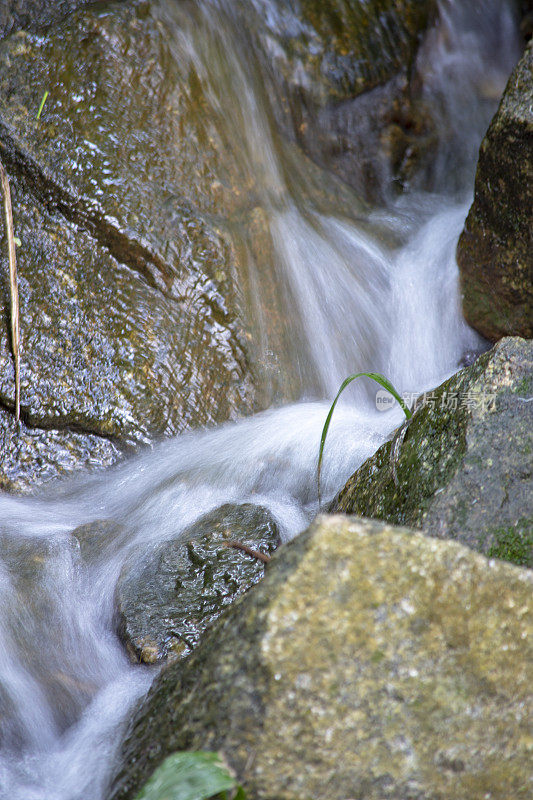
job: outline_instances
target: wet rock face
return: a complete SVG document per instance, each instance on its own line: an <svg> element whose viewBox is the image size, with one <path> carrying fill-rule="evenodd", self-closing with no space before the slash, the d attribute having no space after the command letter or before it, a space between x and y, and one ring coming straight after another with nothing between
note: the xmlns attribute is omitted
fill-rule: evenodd
<svg viewBox="0 0 533 800"><path fill-rule="evenodd" d="M78 8L95 0L4 0L0 5L0 39L21 29L31 29L44 27L56 23Z"/></svg>
<svg viewBox="0 0 533 800"><path fill-rule="evenodd" d="M467 321L488 339L495 341L505 335L533 336L533 231L531 223L533 210L533 43L530 43L509 81L501 103L481 146L476 176L474 201L458 244L457 253L463 296L463 309Z"/></svg>
<svg viewBox="0 0 533 800"><path fill-rule="evenodd" d="M166 542L147 555L135 554L122 570L116 589L116 605L119 634L133 659L151 663L188 655L197 644L203 631L238 597L263 577L265 564L240 550L227 547L227 543L236 540L259 552L271 554L280 543L277 526L269 512L252 504L234 505L228 504L208 513L173 540Z"/></svg>
<svg viewBox="0 0 533 800"><path fill-rule="evenodd" d="M257 16L254 31L268 57L268 69L274 80L274 92L279 95L278 110L279 121L316 162L326 166L372 201L382 201L392 182L407 179L419 155L435 144L433 123L421 99L419 76L411 83L415 59L424 35L437 18L437 3L388 0L345 2L341 0L309 0L288 4L281 0L267 5L261 0L253 0Z"/></svg>
<svg viewBox="0 0 533 800"><path fill-rule="evenodd" d="M30 493L33 488L54 479L64 476L77 469L83 468L90 470L96 466L103 467L112 465L121 457L122 451L111 441L96 434L88 434L67 429L63 430L34 428L23 423L16 424L14 413L0 408L0 451L2 455L0 463L0 490L21 494Z"/></svg>
<svg viewBox="0 0 533 800"><path fill-rule="evenodd" d="M383 523L339 517L321 518L306 532L278 551L263 581L226 612L187 661L165 667L130 725L122 752L122 767L111 789L109 800L130 800L165 756L183 748L221 751L252 798L310 798L382 800L386 796L396 800L490 796L497 800L531 795L529 718L533 710L532 679L533 573L480 555L451 541L441 541Z"/></svg>
<svg viewBox="0 0 533 800"><path fill-rule="evenodd" d="M21 31L0 44L0 151L12 184L21 300L21 399L24 441L17 446L30 456L33 440L35 460L27 471L10 459L2 468L1 486L22 491L72 467L110 464L124 452L191 427L232 419L253 409L255 395L236 285L235 254L229 238L205 219L202 214L228 211L238 193L234 168L204 100L198 75L180 73L180 62L170 51L157 3L139 2L72 14L63 24L40 36ZM0 403L7 414L13 408L13 368L8 336L7 291L2 285L3 322L0 326ZM35 117L45 87L51 91L40 120ZM50 449L41 467L39 449L44 442ZM0 254L5 263L7 250L4 237L0 240ZM225 185L214 186L215 175L227 177Z"/></svg>
<svg viewBox="0 0 533 800"><path fill-rule="evenodd" d="M400 429L392 440L381 447L350 479L332 503L330 510L380 519L421 528L432 536L455 539L488 555L533 567L533 478L531 464L533 445L533 344L520 339L504 339L492 350L437 388L413 416L408 426Z"/></svg>
<svg viewBox="0 0 533 800"><path fill-rule="evenodd" d="M268 36L273 37L282 51L271 46L277 58L277 67L284 75L289 86L306 89L312 84L326 92L329 98L345 99L381 85L412 64L422 35L434 18L437 3L430 2L420 3L409 0L379 0L347 2L340 0L303 0L290 4L280 0L268 4L268 13L264 0L252 0L252 4L266 25ZM314 80L306 80L302 72L302 66L313 76Z"/></svg>

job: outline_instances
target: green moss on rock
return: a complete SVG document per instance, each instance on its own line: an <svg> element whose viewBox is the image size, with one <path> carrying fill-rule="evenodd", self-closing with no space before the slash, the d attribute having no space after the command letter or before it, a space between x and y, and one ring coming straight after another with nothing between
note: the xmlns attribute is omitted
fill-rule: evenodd
<svg viewBox="0 0 533 800"><path fill-rule="evenodd" d="M532 342L516 339L504 339L492 350L421 399L421 404L409 424L405 426L355 473L331 504L331 510L374 518L421 528L432 536L454 538L487 554L509 554L511 550L498 544L497 530L513 528L516 540L512 550L530 554L521 556L531 563L531 533L533 529L533 481L531 463L533 444L533 407L529 390L533 368Z"/></svg>
<svg viewBox="0 0 533 800"><path fill-rule="evenodd" d="M487 555L493 557L505 560L520 566L533 567L533 523L531 519L523 518L517 522L515 526L501 527L494 529L492 533L493 544L489 548Z"/></svg>
<svg viewBox="0 0 533 800"><path fill-rule="evenodd" d="M533 336L533 208L533 40L510 78L499 108L481 145L476 177L474 201L458 244L457 253L463 296L463 308L467 321L488 339L495 341L505 335Z"/></svg>

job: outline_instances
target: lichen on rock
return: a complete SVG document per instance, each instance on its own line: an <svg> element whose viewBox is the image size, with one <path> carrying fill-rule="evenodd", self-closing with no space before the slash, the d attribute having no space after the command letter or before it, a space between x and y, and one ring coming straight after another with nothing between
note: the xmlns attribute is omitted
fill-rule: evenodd
<svg viewBox="0 0 533 800"><path fill-rule="evenodd" d="M109 800L131 800L165 755L181 749L207 749L221 752L254 800L363 797L367 800L449 797L502 800L531 797L530 720L533 709L532 599L533 573L499 561L490 560L452 541L443 541L379 522L337 516L321 518L275 555L264 580L223 615L189 659L165 667L129 726Z"/></svg>

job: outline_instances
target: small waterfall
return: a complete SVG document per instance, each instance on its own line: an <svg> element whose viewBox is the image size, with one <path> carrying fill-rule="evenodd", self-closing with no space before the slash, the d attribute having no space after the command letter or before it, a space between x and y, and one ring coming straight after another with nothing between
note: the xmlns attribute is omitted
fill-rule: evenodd
<svg viewBox="0 0 533 800"><path fill-rule="evenodd" d="M381 209L368 209L347 186L340 203L334 181L319 201L314 186L326 177L276 132L275 118L260 66L229 0L206 3L167 3L161 13L177 61L199 76L220 119L220 133L239 156L239 165L255 186L257 216L270 247L262 264L236 222L231 232L247 254L248 313L255 328L256 357L265 364L265 379L273 407L254 417L211 430L185 434L102 475L78 476L27 499L0 494L0 595L3 611L0 628L0 796L17 800L103 800L121 727L129 709L147 690L155 672L131 665L113 633L113 592L123 560L140 548L176 535L205 512L225 502L254 502L268 507L277 519L285 541L301 531L317 509L316 478L318 442L329 404L344 376L359 370L384 371L401 391L416 392L435 385L457 368L464 353L480 344L461 319L454 252L467 210L477 147L517 50L509 5L503 0L480 3L441 0L442 23L420 53L418 68L425 71L427 100L442 118L441 146L423 190L412 191ZM331 496L402 420L399 408L381 414L375 407L375 386L349 392L333 418L324 460L323 493ZM70 533L77 526L97 520L112 520L116 525L98 554L85 554ZM278 309L284 350L278 352L267 322L267 280L272 304ZM277 24L268 0L253 0L272 13L268 25ZM479 84L487 82L480 101Z"/></svg>

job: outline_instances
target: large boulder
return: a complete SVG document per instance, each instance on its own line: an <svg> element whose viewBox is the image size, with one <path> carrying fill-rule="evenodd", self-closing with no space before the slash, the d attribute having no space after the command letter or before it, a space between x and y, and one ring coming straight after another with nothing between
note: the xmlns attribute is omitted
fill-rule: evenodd
<svg viewBox="0 0 533 800"><path fill-rule="evenodd" d="M504 800L532 795L530 718L533 711L533 573L483 556L451 541L441 541L386 524L337 516L319 519L309 530L278 550L263 581L228 610L187 660L164 668L132 722L121 755L121 766L108 800L130 800L162 760L174 750L199 749L220 750L253 800L306 800L310 798L384 800L429 800L435 797Z"/></svg>
<svg viewBox="0 0 533 800"><path fill-rule="evenodd" d="M483 553L533 567L533 481L531 457L533 450L533 342L519 339L505 339L475 362L420 399L418 409L407 426L403 427L352 476L330 506L330 511L361 515L420 528L432 536L455 539Z"/></svg>
<svg viewBox="0 0 533 800"><path fill-rule="evenodd" d="M268 556L280 543L277 525L266 509L250 504L234 505L226 504L205 515L174 539L165 542L152 551L134 553L123 567L117 584L115 597L118 632L133 660L148 663L160 662L169 658L186 657L198 643L201 634L232 602L263 577L265 563L240 550L228 547L228 543L237 542Z"/></svg>
<svg viewBox="0 0 533 800"><path fill-rule="evenodd" d="M135 2L79 12L41 36L21 30L0 44L0 155L10 173L18 251L21 310L21 443L8 420L13 407L13 373L6 301L0 332L0 393L2 436L30 457L30 468L25 472L16 460L2 465L1 487L23 490L75 466L112 463L124 452L186 428L234 418L254 409L256 398L240 304L234 250L227 234L203 215L228 213L246 202L240 188L246 183L228 144L218 129L215 111L202 96L202 81L176 53L163 28L164 3ZM40 120L35 117L44 89L51 90ZM1 266L6 268L6 238L0 240Z"/></svg>
<svg viewBox="0 0 533 800"><path fill-rule="evenodd" d="M509 81L499 108L481 145L476 175L474 200L458 244L457 253L463 297L463 309L467 321L486 338L495 341L505 335L533 336L533 142L533 40L529 45Z"/></svg>

